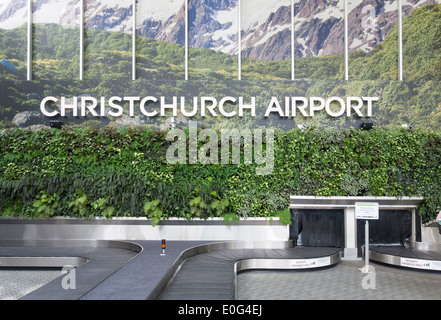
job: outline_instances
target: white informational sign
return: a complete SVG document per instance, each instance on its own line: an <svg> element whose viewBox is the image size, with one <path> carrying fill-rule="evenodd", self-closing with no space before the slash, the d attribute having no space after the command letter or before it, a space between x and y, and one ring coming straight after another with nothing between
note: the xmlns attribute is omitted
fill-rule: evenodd
<svg viewBox="0 0 441 320"><path fill-rule="evenodd" d="M428 260L417 259L409 258L404 258L402 256L400 260L401 266L421 269L432 270L441 271L441 263L440 261Z"/></svg>
<svg viewBox="0 0 441 320"><path fill-rule="evenodd" d="M356 202L355 205L355 213L356 219L377 220L379 219L379 205L378 203L370 202Z"/></svg>
<svg viewBox="0 0 441 320"><path fill-rule="evenodd" d="M305 259L300 259L296 260L291 263L291 268L296 269L306 269L320 267L329 266L331 262L329 257L323 257L319 258Z"/></svg>

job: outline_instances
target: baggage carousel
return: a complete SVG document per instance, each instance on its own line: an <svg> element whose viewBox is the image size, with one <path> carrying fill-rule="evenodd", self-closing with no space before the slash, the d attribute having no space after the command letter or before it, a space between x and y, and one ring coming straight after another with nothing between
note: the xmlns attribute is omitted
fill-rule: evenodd
<svg viewBox="0 0 441 320"><path fill-rule="evenodd" d="M369 245L369 256L370 260L390 265L408 268L431 271L441 271L441 244L433 244L418 242L411 242L409 246L397 245Z"/></svg>
<svg viewBox="0 0 441 320"><path fill-rule="evenodd" d="M341 248L292 246L292 241L276 242L249 242L235 241L203 243L199 242L173 241L168 242L166 255L159 254L160 248L158 241L92 241L88 240L48 241L0 241L0 270L44 270L48 269L59 270L69 264L75 269L76 290L66 290L63 286L63 272L54 280L20 298L26 300L75 300L120 299L175 300L233 300L236 296L236 276L241 271L253 269L306 270L315 270L333 266L339 263L341 256Z"/></svg>
<svg viewBox="0 0 441 320"><path fill-rule="evenodd" d="M341 262L342 248L324 247L292 246L292 242L257 242L168 242L167 255L160 255L160 243L156 241L139 241L135 242L117 241L57 241L56 243L42 242L29 243L4 241L0 249L0 269L31 268L57 268L69 264L76 267L77 285L76 290L64 290L60 284L63 277L59 277L55 280L21 298L26 300L41 299L83 300L112 299L185 300L234 300L237 296L237 276L240 272L248 270L291 270L295 273L300 272L315 273L325 269L333 270ZM393 245L386 246L370 245L370 260L380 263L438 273L441 269L441 250L437 245L421 243L412 243L408 246Z"/></svg>
<svg viewBox="0 0 441 320"><path fill-rule="evenodd" d="M212 250L207 247L206 252L197 254L183 261L166 285L163 291L155 297L149 298L164 300L234 300L236 295L236 277L238 272L253 269L290 270L313 270L336 265L341 260L341 249L328 247L307 247L297 246L283 249L247 248L231 248Z"/></svg>

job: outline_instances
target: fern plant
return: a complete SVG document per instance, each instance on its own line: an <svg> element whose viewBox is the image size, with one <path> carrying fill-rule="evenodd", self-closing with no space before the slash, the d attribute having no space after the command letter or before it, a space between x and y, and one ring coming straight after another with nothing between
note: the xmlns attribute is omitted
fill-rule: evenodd
<svg viewBox="0 0 441 320"><path fill-rule="evenodd" d="M193 198L190 202L190 213L192 217L200 217L203 213L205 209L206 211L207 205L204 201L200 196Z"/></svg>
<svg viewBox="0 0 441 320"><path fill-rule="evenodd" d="M69 203L69 208L71 208L74 212L78 213L79 216L83 218L86 217L88 209L88 200L87 196L81 188L77 192L77 196L74 200Z"/></svg>
<svg viewBox="0 0 441 320"><path fill-rule="evenodd" d="M55 193L52 195L49 194L44 190L40 192L40 196L35 200L33 204L34 212L35 217L40 218L48 218L54 216L57 210L59 202L59 197L57 193Z"/></svg>
<svg viewBox="0 0 441 320"><path fill-rule="evenodd" d="M214 212L214 216L219 217L223 215L227 210L229 205L229 201L226 199L217 199L213 201L210 206L211 208Z"/></svg>
<svg viewBox="0 0 441 320"><path fill-rule="evenodd" d="M95 212L103 217L107 219L111 219L116 209L112 206L107 204L107 199L105 198L99 198L99 199L91 203L91 206L94 211Z"/></svg>
<svg viewBox="0 0 441 320"><path fill-rule="evenodd" d="M152 200L154 201L149 201L144 204L144 212L147 217L147 218L151 219L151 222L152 226L157 226L155 225L159 222L163 215L163 210L159 200Z"/></svg>

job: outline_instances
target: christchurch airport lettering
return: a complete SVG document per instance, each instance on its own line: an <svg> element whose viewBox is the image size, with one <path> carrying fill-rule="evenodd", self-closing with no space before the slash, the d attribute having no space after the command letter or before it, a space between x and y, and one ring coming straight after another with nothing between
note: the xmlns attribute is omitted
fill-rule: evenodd
<svg viewBox="0 0 441 320"><path fill-rule="evenodd" d="M90 115L96 117L101 117L105 116L118 117L122 115L124 110L124 105L128 105L128 116L134 117L136 108L146 117L165 116L167 111L172 111L173 116L177 116L179 108L181 114L186 117L195 116L199 110L201 117L221 115L225 117L243 116L246 111L251 116L256 116L256 97L249 97L246 102L244 97L237 98L228 96L218 99L209 96L201 97L193 97L193 107L186 106L186 97L180 97L174 96L170 98L163 97L157 98L152 96L142 97L133 96L125 97L114 96L109 98L103 97L99 99L92 97L78 97L68 98L64 97L58 98L51 96L44 98L40 104L40 110L46 117L66 116L66 112L71 111L74 117ZM286 97L280 101L277 97L272 97L263 117L267 117L271 114L277 114L281 117L295 117L299 115L306 117L312 117L318 112L325 111L330 117L351 116L355 114L361 117L372 117L373 102L379 101L379 97L349 97L345 99L338 97L331 97L327 99L319 97ZM50 102L59 108L48 108ZM231 108L238 105L238 108Z"/></svg>

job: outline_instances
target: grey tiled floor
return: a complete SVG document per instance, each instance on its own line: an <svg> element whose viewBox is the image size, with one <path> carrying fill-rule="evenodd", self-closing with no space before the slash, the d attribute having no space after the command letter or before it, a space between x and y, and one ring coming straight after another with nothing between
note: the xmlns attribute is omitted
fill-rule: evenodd
<svg viewBox="0 0 441 320"><path fill-rule="evenodd" d="M0 300L16 300L52 281L62 275L61 270L0 270Z"/></svg>
<svg viewBox="0 0 441 320"><path fill-rule="evenodd" d="M332 300L437 300L441 300L441 272L420 271L387 266L370 262L376 273L368 275L361 273L358 269L365 265L363 260L350 261L344 260L335 266L323 269L282 271L251 271L243 272L238 275L238 294L237 299L242 300ZM144 251L124 265L131 256L124 252L104 249L99 252L85 248L73 253L80 253L95 257L95 266L100 266L99 261L107 262L109 258L115 259L114 254L121 257L121 261L116 264L113 274L105 276L97 286L87 286L82 284L81 277L86 277L89 271L96 281L97 275L90 270L93 265L90 261L78 269L78 288L69 296L61 290L64 296L56 296L61 299L79 299L100 300L123 299L144 299L183 250L195 244L177 242L169 244L167 255L161 258L157 242L142 242ZM0 270L0 299L46 299L53 289L60 289L60 277L64 274L59 270L32 271L28 270ZM375 285L375 289L364 289L362 284ZM17 253L17 248L12 249ZM100 274L104 270L99 269Z"/></svg>
<svg viewBox="0 0 441 320"><path fill-rule="evenodd" d="M161 256L161 240L157 241L137 241L144 249L138 254L130 250L115 248L108 248L104 246L75 246L74 240L67 247L21 246L0 246L0 256L39 256L86 257L88 262L75 269L75 288L67 290L61 285L65 275L59 270L45 270L53 273L28 272L31 270L16 270L24 272L9 273L10 269L0 269L0 273L4 272L0 277L0 299L49 300L74 300L78 299L91 300L145 300L173 263L184 250L204 243L196 241L168 241L166 256Z"/></svg>
<svg viewBox="0 0 441 320"><path fill-rule="evenodd" d="M342 261L336 266L329 268L310 271L249 271L240 273L238 277L238 300L377 300L441 300L441 273L417 271L396 268L372 263L375 269L375 279L371 276L368 289L363 288L363 278L367 275L360 272L358 268L364 265L362 261ZM61 271L51 270L0 270L0 300L16 300L62 275ZM371 288L375 283L375 289Z"/></svg>
<svg viewBox="0 0 441 320"><path fill-rule="evenodd" d="M333 267L319 270L307 271L251 271L240 273L238 277L238 300L251 300L255 299L264 300L356 300L441 300L441 273L429 272L404 269L372 263L375 273L369 275L362 273L357 269L364 265L364 261L343 261Z"/></svg>

